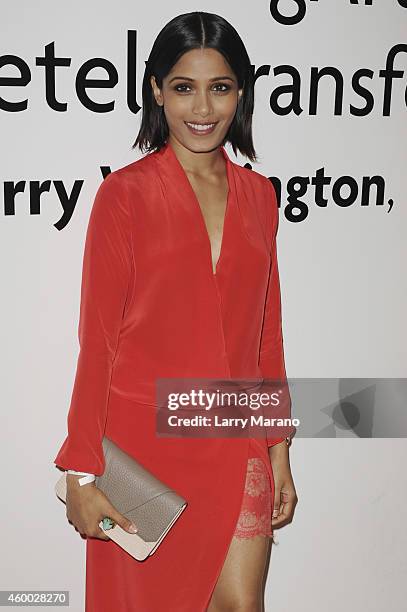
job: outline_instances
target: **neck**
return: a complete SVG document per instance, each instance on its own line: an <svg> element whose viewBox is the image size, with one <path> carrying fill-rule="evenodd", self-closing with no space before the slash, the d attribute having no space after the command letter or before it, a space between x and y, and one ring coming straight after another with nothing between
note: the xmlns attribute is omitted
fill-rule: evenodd
<svg viewBox="0 0 407 612"><path fill-rule="evenodd" d="M168 140L174 151L185 172L196 175L205 176L213 175L224 172L225 162L220 145L219 145L213 150L202 152L191 151L186 147L170 136Z"/></svg>

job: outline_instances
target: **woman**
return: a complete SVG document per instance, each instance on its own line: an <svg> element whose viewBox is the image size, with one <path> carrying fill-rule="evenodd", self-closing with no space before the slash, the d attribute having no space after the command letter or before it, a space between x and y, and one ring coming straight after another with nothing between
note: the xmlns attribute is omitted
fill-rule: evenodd
<svg viewBox="0 0 407 612"><path fill-rule="evenodd" d="M86 611L193 612L231 610L262 610L262 588L266 561L273 529L291 520L297 499L289 465L288 439L267 437L166 438L155 436L155 384L157 377L238 378L278 377L285 380L276 243L278 212L274 188L268 179L231 161L223 146L227 141L252 161L256 160L251 133L254 87L250 61L239 35L227 21L214 14L194 12L176 17L165 26L156 39L147 62L143 82L143 118L135 145L149 154L109 175L99 187L90 216L84 255L79 332L81 346L68 420L68 434L54 462L71 473L67 476L67 517L81 534L87 536ZM79 485L79 473L102 474L105 466L101 441L104 434L184 497L189 505L156 552L143 563L137 562L113 542L97 526L107 515L131 533L131 526L94 484Z"/></svg>

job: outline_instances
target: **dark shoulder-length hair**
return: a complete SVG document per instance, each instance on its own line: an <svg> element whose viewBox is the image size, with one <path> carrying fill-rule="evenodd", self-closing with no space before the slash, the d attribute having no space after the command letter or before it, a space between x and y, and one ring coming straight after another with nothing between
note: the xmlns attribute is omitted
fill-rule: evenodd
<svg viewBox="0 0 407 612"><path fill-rule="evenodd" d="M244 88L239 100L234 118L222 143L230 142L235 155L238 150L253 162L257 160L252 138L252 117L254 105L254 72L246 48L238 33L230 23L219 15L206 12L195 11L177 16L167 23L157 36L147 61L142 84L142 119L138 135L131 148L139 147L142 152L158 151L166 143L169 133L168 126L162 106L156 103L150 79L153 74L159 88L162 89L162 81L183 54L193 49L210 48L215 49L222 54L236 76L239 89Z"/></svg>

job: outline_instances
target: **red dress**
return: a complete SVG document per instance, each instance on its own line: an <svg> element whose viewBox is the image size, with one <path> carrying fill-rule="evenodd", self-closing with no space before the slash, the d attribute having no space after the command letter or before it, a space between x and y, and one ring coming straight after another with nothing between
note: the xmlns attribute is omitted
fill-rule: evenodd
<svg viewBox="0 0 407 612"><path fill-rule="evenodd" d="M188 506L155 553L143 563L135 560L113 542L90 538L86 539L86 612L205 612L220 573L241 511L248 457L261 457L267 466L274 497L274 481L267 447L284 439L260 438L165 438L155 436L155 379L162 377L242 378L285 377L276 242L278 210L274 186L265 176L232 162L223 147L229 188L220 258L213 274L210 241L198 201L187 176L169 142L163 148L109 174L98 189L89 220L83 263L79 331L80 350L68 419L68 434L53 462L58 466L101 475L105 469L101 440L104 434L188 500Z"/></svg>

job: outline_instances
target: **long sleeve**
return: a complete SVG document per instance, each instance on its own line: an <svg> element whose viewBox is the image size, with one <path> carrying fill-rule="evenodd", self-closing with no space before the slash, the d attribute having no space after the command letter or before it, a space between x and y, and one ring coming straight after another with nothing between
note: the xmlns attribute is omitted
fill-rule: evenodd
<svg viewBox="0 0 407 612"><path fill-rule="evenodd" d="M265 379L277 379L282 381L283 395L283 400L277 416L290 417L291 407L291 401L286 376L283 342L282 327L280 286L277 253L277 233L279 220L277 200L273 184L268 180L269 185L267 199L268 214L267 219L267 225L269 233L271 260L270 272L266 300L260 348L259 366ZM266 428L266 436L268 448L283 441L286 437L272 438L271 431L276 428ZM273 416L269 410L266 416Z"/></svg>
<svg viewBox="0 0 407 612"><path fill-rule="evenodd" d="M110 173L99 186L92 206L86 236L83 259L78 337L80 347L74 384L67 420L68 434L53 462L58 466L99 475L104 473L105 464L102 443L106 421L110 383L130 281L133 263L128 204L126 192L117 176Z"/></svg>

